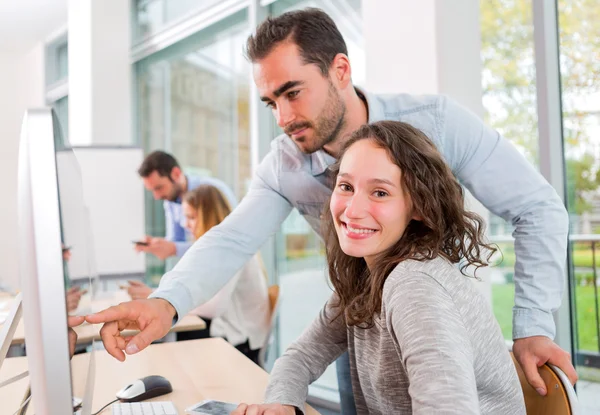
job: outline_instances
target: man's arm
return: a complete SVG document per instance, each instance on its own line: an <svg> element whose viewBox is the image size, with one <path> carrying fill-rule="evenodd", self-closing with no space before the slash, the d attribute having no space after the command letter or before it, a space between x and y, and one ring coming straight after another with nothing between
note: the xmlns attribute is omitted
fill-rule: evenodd
<svg viewBox="0 0 600 415"><path fill-rule="evenodd" d="M272 151L262 162L254 178L250 189L237 208L219 225L214 227L194 243L172 270L164 275L157 290L149 298L163 298L174 306L178 316L183 316L195 307L204 303L214 296L259 249L269 237L278 230L281 224L290 213L292 206L279 192L277 177L276 151Z"/></svg>
<svg viewBox="0 0 600 415"><path fill-rule="evenodd" d="M276 231L292 209L292 205L279 193L276 148L261 163L250 190L240 205L220 225L213 228L195 243L186 253L172 271L163 276L159 288L146 300L137 300L124 303L85 317L91 324L105 323L100 332L106 351L121 361L125 360L125 353L134 354L146 348L151 342L160 338L167 334L176 316L183 316L196 306L203 304L221 289L262 245L268 237ZM141 331L131 338L123 338L119 333L126 329L133 329Z"/></svg>
<svg viewBox="0 0 600 415"><path fill-rule="evenodd" d="M514 146L474 115L448 98L442 103L444 116L442 152L458 178L487 209L513 224L516 228L514 233L516 261L515 266L515 305L513 319L513 339L541 335L553 339L555 335L555 326L552 315L560 306L565 284L565 270L568 224L568 217L564 206L556 192L534 167L520 154Z"/></svg>
<svg viewBox="0 0 600 415"><path fill-rule="evenodd" d="M504 138L474 115L451 100L442 100L441 114L445 114L441 127L443 133L441 150L456 175L478 200L492 212L513 224L516 228L513 234L516 258L514 278L515 286L515 306L513 310L513 351L529 382L542 396L548 392L536 368L545 363L557 365L567 374L572 383L576 382L577 376L569 354L552 342L556 333L552 313L560 307L565 283L565 270L568 229L568 216L563 204L556 192L531 164Z"/></svg>

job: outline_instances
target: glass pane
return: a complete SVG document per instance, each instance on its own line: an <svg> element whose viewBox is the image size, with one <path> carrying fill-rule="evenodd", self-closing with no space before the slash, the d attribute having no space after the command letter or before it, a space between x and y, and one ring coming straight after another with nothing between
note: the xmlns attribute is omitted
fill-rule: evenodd
<svg viewBox="0 0 600 415"><path fill-rule="evenodd" d="M485 112L485 122L514 144L519 151L534 165L538 167L538 142L537 117L532 4L531 0L505 0L494 2L484 0L480 2L483 103ZM497 243L503 255L502 262L490 270L490 281L492 285L492 303L494 311L506 339L512 340L512 309L514 305L514 287L513 280L515 260L514 247L511 235L515 227L498 217L489 213L488 226L488 236L490 240Z"/></svg>
<svg viewBox="0 0 600 415"><path fill-rule="evenodd" d="M142 38L159 32L160 30L176 21L198 12L209 8L219 2L219 0L138 0L136 5L135 16L135 21L134 40L138 40Z"/></svg>
<svg viewBox="0 0 600 415"><path fill-rule="evenodd" d="M577 370L581 380L578 384L583 406L595 413L600 411L600 405L595 397L600 389L598 384L592 385L589 381L600 382L600 353L598 297L598 267L600 263L600 138L600 59L600 3L592 0L560 0L558 3L563 122L563 136L566 172L567 203L570 216L571 250L569 271L575 288L574 292L575 320L573 325L576 337L576 356Z"/></svg>
<svg viewBox="0 0 600 415"><path fill-rule="evenodd" d="M283 353L290 343L297 339L302 332L314 319L332 293L327 275L323 244L320 238L295 209L283 224L277 236L276 259L277 274L285 301L281 304L278 336L279 354ZM279 0L271 6L271 15L279 15L291 10L315 7L323 9L334 19L347 44L349 57L352 65L352 76L354 84L359 86L365 83L365 58L362 31L361 2L348 0L325 1L321 0L299 1ZM335 368L332 364L314 385L321 390L332 392L325 397L334 400L339 399L337 393L337 380ZM273 122L275 136L282 134L282 130Z"/></svg>
<svg viewBox="0 0 600 415"><path fill-rule="evenodd" d="M62 133L61 135L56 135L55 138L62 141L55 143L56 148L60 149L64 148L68 140L69 125L68 124L69 117L68 116L68 96L66 96L53 103L52 108L53 108L59 123Z"/></svg>
<svg viewBox="0 0 600 415"><path fill-rule="evenodd" d="M45 46L46 60L46 75L45 82L46 86L50 86L60 81L64 81L68 76L68 46L66 34L63 37Z"/></svg>
<svg viewBox="0 0 600 415"><path fill-rule="evenodd" d="M161 149L172 153L178 160L185 172L219 178L229 185L240 199L245 193L250 179L249 96L249 65L240 52L248 34L245 21L238 16L222 22L139 63L137 80L138 96L138 129L145 152ZM163 203L154 201L147 195L146 213L148 234L160 236L165 235ZM154 270L148 273L154 283L162 276L161 262L152 259L148 266Z"/></svg>
<svg viewBox="0 0 600 415"><path fill-rule="evenodd" d="M68 75L68 44L66 42L57 47L56 51L57 61L57 79L65 79Z"/></svg>

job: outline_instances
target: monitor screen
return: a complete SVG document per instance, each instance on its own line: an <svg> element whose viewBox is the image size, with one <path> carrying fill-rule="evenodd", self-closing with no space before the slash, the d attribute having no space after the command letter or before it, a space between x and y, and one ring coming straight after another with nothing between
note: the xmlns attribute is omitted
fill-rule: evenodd
<svg viewBox="0 0 600 415"><path fill-rule="evenodd" d="M85 201L78 161L74 153L64 153L68 145L63 138L61 126L50 109L27 110L23 123L19 153L19 271L23 296L23 314L25 329L25 342L30 378L32 401L36 414L52 414L72 412L73 385L77 385L77 390L83 400L82 414L91 414L91 391L93 387L93 351L88 354L84 346L80 351L85 353L88 360L85 371L81 369L82 360L78 360L78 369L72 371L70 365L69 331L67 325L68 314L76 314L85 301L84 291L92 292L95 288L95 266L88 211ZM87 278L74 283L69 276L69 262L76 259L87 266ZM57 150L61 150L63 154L58 163ZM61 194L70 194L68 198L60 198ZM14 412L18 408L8 408ZM68 221L69 229L64 227Z"/></svg>

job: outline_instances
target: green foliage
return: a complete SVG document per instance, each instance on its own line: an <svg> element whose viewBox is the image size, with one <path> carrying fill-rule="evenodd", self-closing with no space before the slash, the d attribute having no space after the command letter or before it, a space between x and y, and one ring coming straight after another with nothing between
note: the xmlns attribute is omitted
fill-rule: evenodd
<svg viewBox="0 0 600 415"><path fill-rule="evenodd" d="M598 351L597 335L596 328L598 324L596 320L594 293L592 286L581 286L576 288L576 310L577 314L578 346L579 350ZM512 308L514 304L514 284L492 285L492 302L494 313L499 323L503 334L506 339L512 339Z"/></svg>
<svg viewBox="0 0 600 415"><path fill-rule="evenodd" d="M484 104L486 108L486 121L517 146L531 162L538 164L536 88L532 11L531 0L481 0L481 24ZM581 98L600 91L600 0L559 0L560 54L563 113L563 131L566 157L568 200L571 211L579 215L592 209L589 199L590 192L600 188L600 175L598 162L593 155L592 138L589 133L589 121L599 115L581 107Z"/></svg>

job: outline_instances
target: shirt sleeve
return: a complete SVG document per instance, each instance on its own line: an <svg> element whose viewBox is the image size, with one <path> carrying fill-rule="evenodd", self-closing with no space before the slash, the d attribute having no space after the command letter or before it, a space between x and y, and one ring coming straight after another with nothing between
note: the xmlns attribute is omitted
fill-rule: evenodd
<svg viewBox="0 0 600 415"><path fill-rule="evenodd" d="M203 304L214 296L259 249L269 237L277 231L292 209L292 205L279 191L276 151L272 151L265 158L259 167L248 193L228 217L219 225L214 227L194 243L183 256L172 270L164 275L157 290L149 297L154 298L162 298L170 302L176 310L178 317L184 316L193 308Z"/></svg>
<svg viewBox="0 0 600 415"><path fill-rule="evenodd" d="M206 319L214 319L222 316L229 307L231 303L232 295L241 276L241 272L238 272L232 279L208 301L192 310L190 313L194 314Z"/></svg>
<svg viewBox="0 0 600 415"><path fill-rule="evenodd" d="M342 316L332 320L338 311L331 307L336 298L333 294L318 316L296 341L292 343L283 355L276 361L270 376L265 396L265 403L279 403L285 405L291 405L304 411L309 385L321 376L328 366L348 349L347 326Z"/></svg>
<svg viewBox="0 0 600 415"><path fill-rule="evenodd" d="M542 335L553 339L555 335L555 325L552 315L560 306L565 284L565 273L568 227L568 217L565 207L554 189L511 143L494 130L488 127L476 116L450 99L443 99L441 111L444 115L442 144L444 156L461 183L490 211L511 223L515 228L514 232L516 261L514 278L515 286L515 305L513 313L513 339Z"/></svg>
<svg viewBox="0 0 600 415"><path fill-rule="evenodd" d="M163 205L165 213L165 225L166 229L165 238L167 240L175 243L176 249L176 257L182 257L185 252L189 249L193 242L185 240L185 231L180 224L176 222L173 215L172 208L170 203L165 202Z"/></svg>
<svg viewBox="0 0 600 415"><path fill-rule="evenodd" d="M411 398L413 415L438 413L462 415L480 413L478 395L473 363L474 358L470 340L458 310L449 294L440 284L427 274L415 272L396 278L391 275L385 285L382 301L387 325L398 344L409 381L409 394Z"/></svg>

